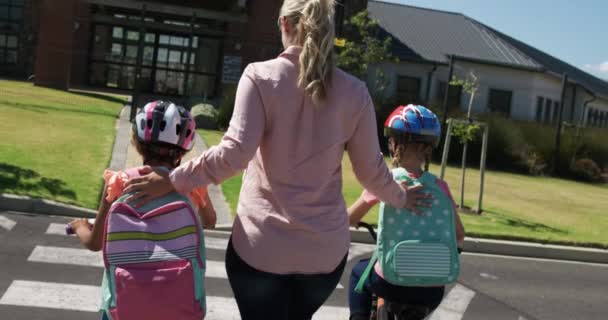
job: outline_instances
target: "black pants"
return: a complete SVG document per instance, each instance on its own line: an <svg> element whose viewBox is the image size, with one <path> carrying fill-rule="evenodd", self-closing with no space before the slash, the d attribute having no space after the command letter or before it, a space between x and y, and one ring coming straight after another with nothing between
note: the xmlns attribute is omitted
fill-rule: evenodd
<svg viewBox="0 0 608 320"><path fill-rule="evenodd" d="M260 271L246 264L236 253L230 240L226 253L226 270L241 316L243 320L310 320L313 315L324 303L336 287L343 272L346 262L346 256L335 270L327 274L314 274L310 275L298 274L281 275Z"/></svg>

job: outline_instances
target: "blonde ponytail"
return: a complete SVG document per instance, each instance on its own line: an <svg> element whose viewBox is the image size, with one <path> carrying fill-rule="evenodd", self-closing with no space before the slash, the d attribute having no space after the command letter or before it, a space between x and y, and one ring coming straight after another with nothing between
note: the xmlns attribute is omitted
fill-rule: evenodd
<svg viewBox="0 0 608 320"><path fill-rule="evenodd" d="M327 98L329 83L330 85L334 64L334 54L333 50L334 40L334 12L335 0L285 0L281 10L281 16L287 17L293 24L297 26L297 41L303 48L300 58L300 71L298 81L298 85L302 88L309 94L316 105Z"/></svg>

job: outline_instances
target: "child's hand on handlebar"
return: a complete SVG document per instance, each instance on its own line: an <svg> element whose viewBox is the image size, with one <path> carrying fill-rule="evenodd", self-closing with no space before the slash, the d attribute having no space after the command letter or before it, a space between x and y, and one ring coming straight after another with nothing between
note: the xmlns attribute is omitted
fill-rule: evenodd
<svg viewBox="0 0 608 320"><path fill-rule="evenodd" d="M71 222L69 224L73 231L76 232L78 229L83 228L91 229L92 226L87 219L83 218L79 218L75 219Z"/></svg>

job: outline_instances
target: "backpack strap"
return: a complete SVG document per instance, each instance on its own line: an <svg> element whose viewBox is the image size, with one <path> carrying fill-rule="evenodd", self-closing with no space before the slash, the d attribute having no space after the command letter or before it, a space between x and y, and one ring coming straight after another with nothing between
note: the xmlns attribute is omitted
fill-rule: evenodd
<svg viewBox="0 0 608 320"><path fill-rule="evenodd" d="M360 278L355 289L355 292L360 293L362 293L364 284L365 282L368 278L370 274L372 269L376 262L378 257L377 250L375 250L366 268Z"/></svg>

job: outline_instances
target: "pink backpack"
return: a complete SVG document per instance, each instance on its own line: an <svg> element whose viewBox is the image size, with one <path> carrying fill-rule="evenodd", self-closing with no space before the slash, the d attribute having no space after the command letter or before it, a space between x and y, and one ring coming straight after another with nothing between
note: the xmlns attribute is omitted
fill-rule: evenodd
<svg viewBox="0 0 608 320"><path fill-rule="evenodd" d="M198 216L187 198L177 193L171 193L150 203L137 211L124 201L126 194L114 202L107 216L104 238L103 254L107 284L104 294L109 295L106 305L101 308L111 320L163 319L198 320L203 319L206 309L204 284L205 262L203 229ZM138 175L137 169L126 171L130 177Z"/></svg>

